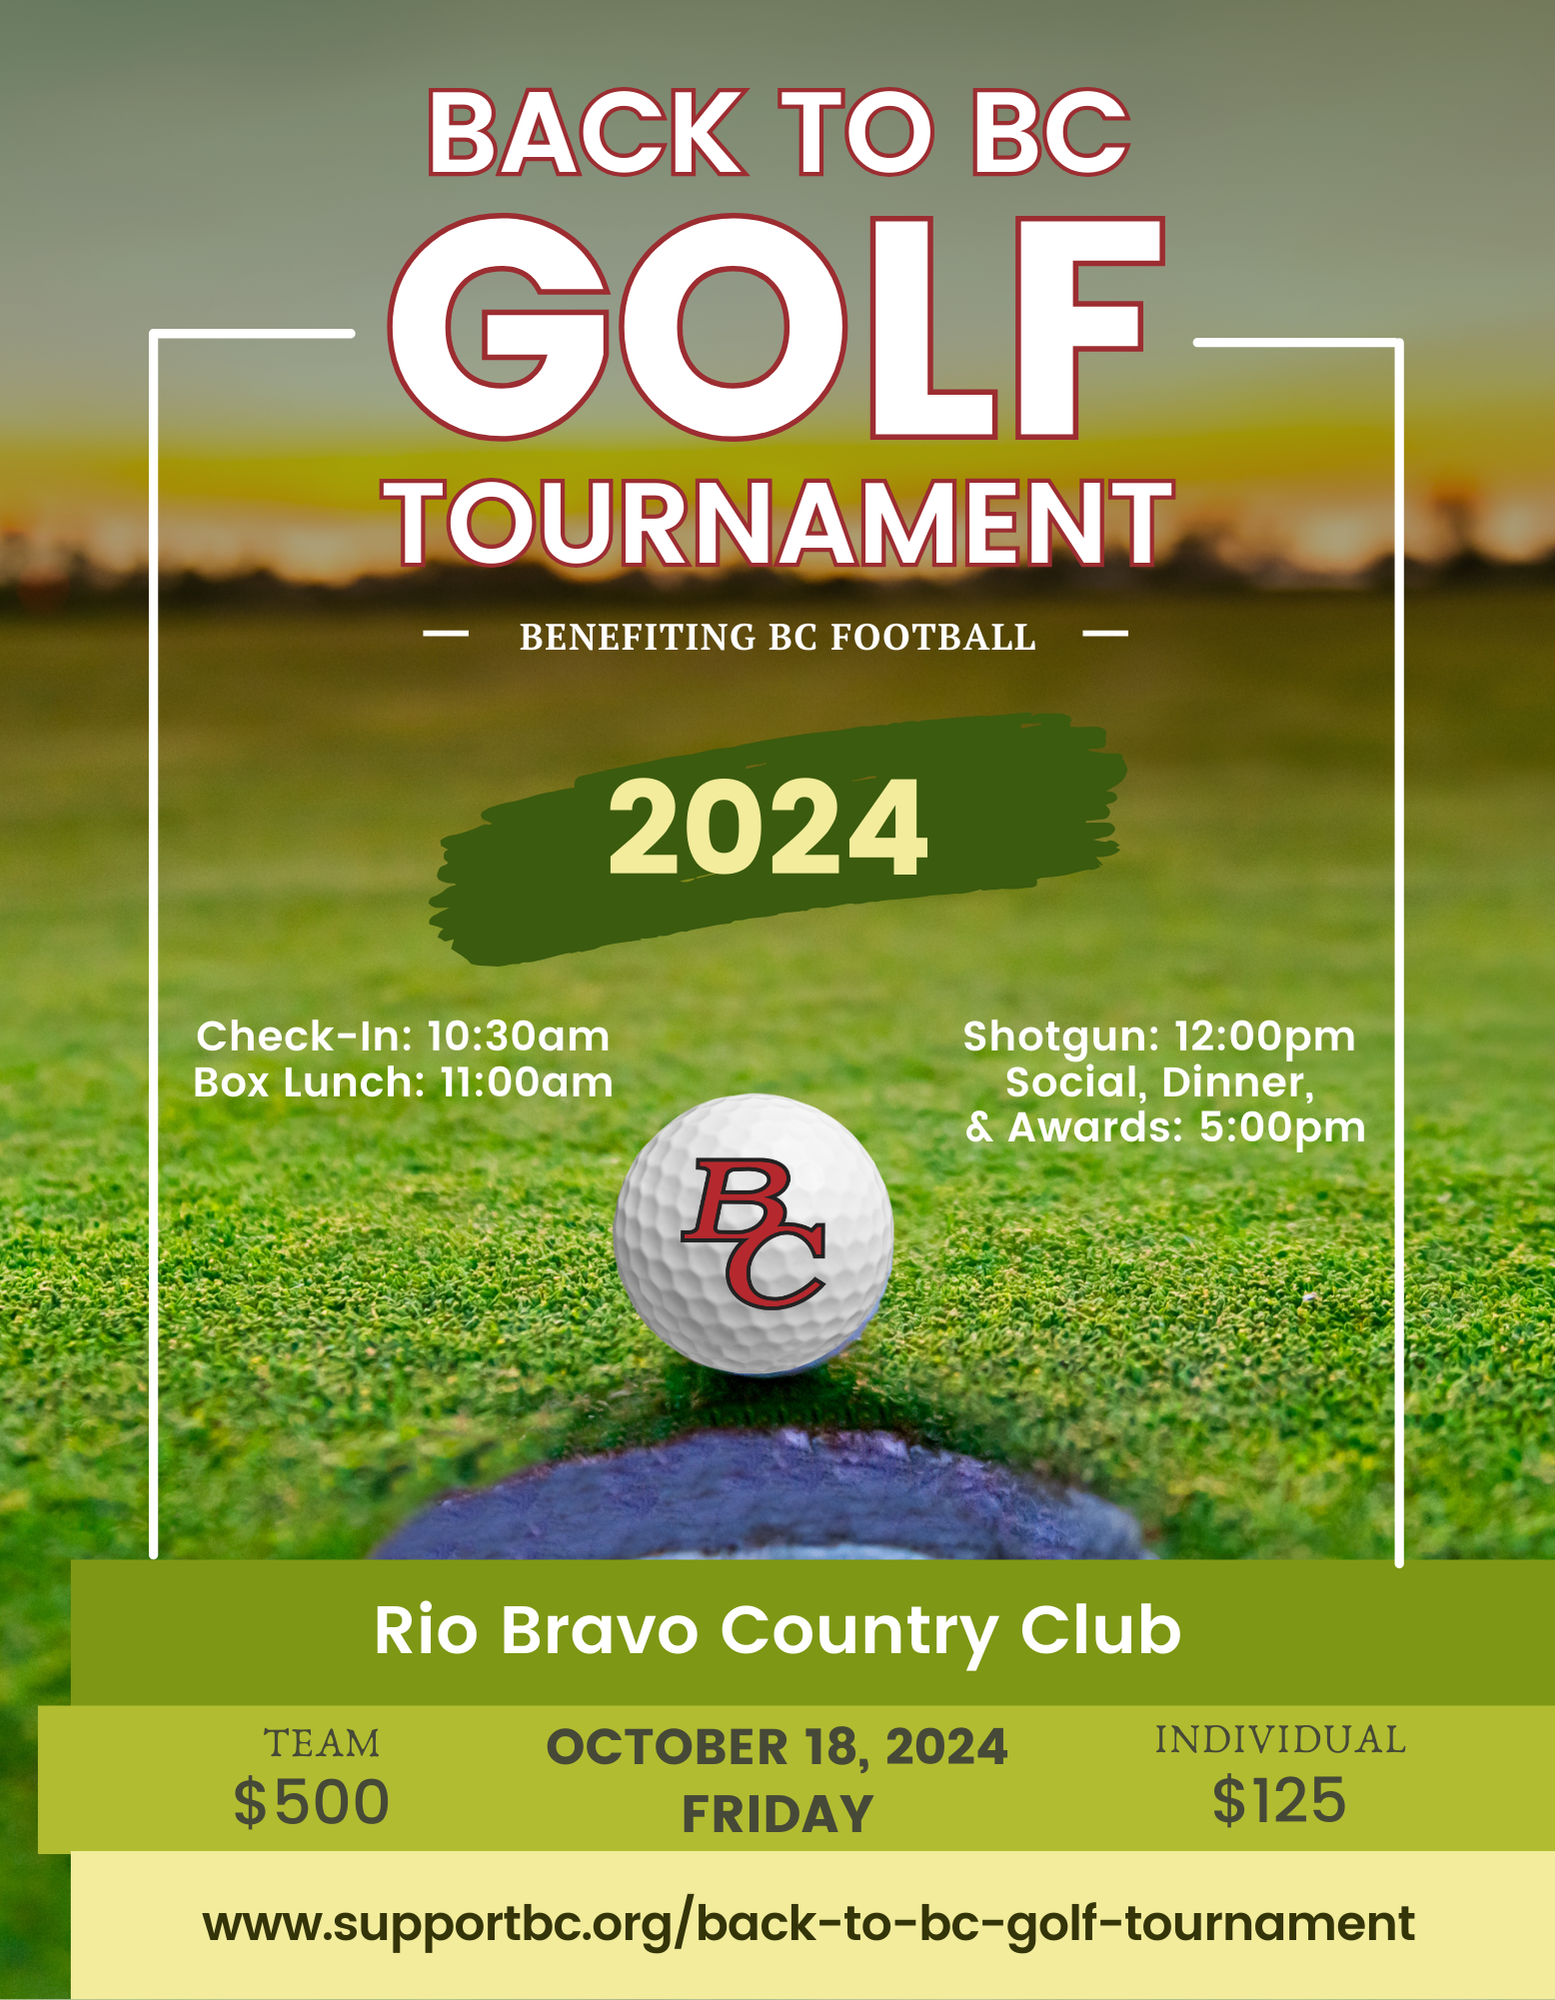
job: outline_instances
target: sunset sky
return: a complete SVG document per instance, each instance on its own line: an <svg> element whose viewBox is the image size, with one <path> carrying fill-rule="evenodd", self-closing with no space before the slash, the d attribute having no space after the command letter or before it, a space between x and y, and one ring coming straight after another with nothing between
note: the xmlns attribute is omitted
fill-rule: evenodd
<svg viewBox="0 0 1555 2000"><path fill-rule="evenodd" d="M1411 542L1439 553L1455 508L1494 553L1524 558L1555 544L1552 272L1543 94L1555 46L1548 6L1411 4L1003 4L842 9L805 0L779 11L705 7L350 4L56 4L13 17L0 84L7 278L0 304L0 520L20 561L45 566L75 547L118 569L144 557L145 330L152 325L350 325L351 344L164 349L165 530L170 560L338 576L396 561L396 519L376 495L379 476L508 477L533 490L544 476L773 477L781 497L803 477L889 477L900 491L935 476L1178 477L1170 531L1209 525L1240 553L1280 553L1313 569L1347 569L1387 546L1389 417L1387 355L1226 355L1194 351L1195 333L1401 333L1409 344ZM836 387L810 419L775 441L716 447L676 432L637 398L618 355L586 408L555 433L517 445L479 444L447 432L415 409L390 369L383 324L395 274L425 237L465 215L513 209L558 223L590 248L614 296L647 246L680 221L729 208L786 220L827 254L850 302L851 347ZM485 90L504 133L525 87L552 87L576 145L579 112L602 89L631 85L661 98L686 85L750 89L720 129L749 178L602 175L429 178L425 94L431 85ZM1012 437L1016 215L1164 214L1166 266L1091 273L1085 296L1145 300L1145 352L1084 359L1078 441L1018 444ZM872 213L935 216L938 385L1000 390L1003 436L993 445L868 444L868 221ZM1081 85L1104 88L1128 105L1130 154L1112 174L974 179L970 166L973 87L1016 86L1047 102ZM777 108L779 87L912 90L935 113L935 151L909 176L872 177L848 158L833 117L824 178L799 178L795 113ZM698 360L728 380L760 372L780 336L771 296L752 278L706 284L686 322ZM487 296L518 303L526 287L508 278Z"/></svg>

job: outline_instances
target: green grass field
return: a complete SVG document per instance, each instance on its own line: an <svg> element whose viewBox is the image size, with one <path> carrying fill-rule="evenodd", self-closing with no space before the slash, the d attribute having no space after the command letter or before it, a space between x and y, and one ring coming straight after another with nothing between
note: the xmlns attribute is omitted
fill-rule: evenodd
<svg viewBox="0 0 1555 2000"><path fill-rule="evenodd" d="M523 656L509 616L471 611L469 643L423 643L416 614L181 615L165 630L163 1550L170 1555L356 1556L433 1493L555 1455L727 1422L883 1425L1077 1481L1132 1508L1166 1557L1379 1557L1391 1547L1389 607L1375 596L1145 597L934 604L934 616L1025 618L1041 649L1030 656L815 656L770 679L763 661ZM27 1862L31 1707L65 1691L65 1558L144 1549L142 635L138 621L73 616L7 628L8 1007L0 1027L6 1209L0 1487L8 1815L0 1994L60 1990L59 1868ZM1549 1077L1540 1028L1550 979L1548 596L1529 591L1422 597L1413 610L1410 1169L1415 1205L1409 1532L1419 1557L1555 1555ZM475 824L482 807L630 760L850 722L1047 708L1102 726L1132 766L1115 808L1121 852L1100 871L1020 892L810 913L499 971L465 966L427 925L442 835ZM763 1388L684 1365L635 1321L615 1280L608 1235L615 1188L636 1147L700 1097L751 1088L811 1099L847 1122L877 1155L896 1203L899 1261L882 1313L860 1346L816 1376ZM1200 1016L1349 1022L1359 1041L1327 1108L1365 1117L1368 1144L1319 1150L1005 1146L1004 1063L962 1051L960 1023L986 1018L1160 1024ZM254 1022L371 1017L416 1028L432 1017L606 1023L617 1095L608 1103L194 1104L194 1025L232 1013ZM965 1143L971 1109L986 1109L1000 1144ZM1081 641L1092 622L1131 626L1126 645ZM871 615L824 596L821 617Z"/></svg>

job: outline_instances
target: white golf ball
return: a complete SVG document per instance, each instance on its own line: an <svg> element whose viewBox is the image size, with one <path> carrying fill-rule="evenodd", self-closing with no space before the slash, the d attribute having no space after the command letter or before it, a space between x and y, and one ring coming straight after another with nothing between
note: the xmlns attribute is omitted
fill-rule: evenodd
<svg viewBox="0 0 1555 2000"><path fill-rule="evenodd" d="M879 1306L892 1266L893 1218L887 1189L868 1152L844 1126L814 1107L780 1096L752 1094L717 1098L685 1112L648 1141L625 1176L616 1207L613 1244L621 1280L642 1319L662 1340L697 1363L734 1374L769 1377L801 1370L829 1359L858 1336Z"/></svg>

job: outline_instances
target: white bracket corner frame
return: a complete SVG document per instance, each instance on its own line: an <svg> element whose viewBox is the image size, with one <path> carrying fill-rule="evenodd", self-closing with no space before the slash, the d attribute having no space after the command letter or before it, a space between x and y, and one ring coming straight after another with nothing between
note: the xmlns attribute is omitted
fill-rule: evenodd
<svg viewBox="0 0 1555 2000"><path fill-rule="evenodd" d="M353 340L354 328L153 328L148 331L148 1165L147 1556L155 1561L159 1554L159 1246L159 1046L160 990L159 881L160 851L159 729L160 723L159 652L160 626L160 346L163 341Z"/></svg>
<svg viewBox="0 0 1555 2000"><path fill-rule="evenodd" d="M1405 966L1404 575L1405 553L1404 494L1404 339L1393 336L1206 336L1193 339L1199 349L1390 349L1393 356L1393 955L1394 962L1393 1247L1394 1411L1393 1470L1394 1564L1401 1569L1405 1559L1405 1409L1406 1387L1405 1312Z"/></svg>
<svg viewBox="0 0 1555 2000"><path fill-rule="evenodd" d="M356 337L352 328L153 328L148 333L148 1445L147 1554L154 1561L159 1555L159 1049L160 991L159 937L160 343L166 340L346 340ZM1404 485L1404 341L1384 336L1207 336L1194 339L1196 349L1391 349L1394 357L1393 448L1394 520L1393 578L1394 622L1394 1561L1404 1563L1405 1280L1404 1275Z"/></svg>

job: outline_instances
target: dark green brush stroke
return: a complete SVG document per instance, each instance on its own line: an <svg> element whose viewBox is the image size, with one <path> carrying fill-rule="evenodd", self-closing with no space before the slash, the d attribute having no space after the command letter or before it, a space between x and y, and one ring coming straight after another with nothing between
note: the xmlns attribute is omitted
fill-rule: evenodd
<svg viewBox="0 0 1555 2000"><path fill-rule="evenodd" d="M644 763L582 777L571 788L495 806L483 813L484 825L448 838L434 925L459 954L477 966L525 963L610 944L812 908L1034 885L1040 879L1093 869L1117 849L1106 814L1126 767L1120 755L1103 750L1104 729L1074 727L1066 716L1017 714L900 723L789 737ZM685 812L694 790L709 778L738 778L751 786L763 808L763 838L757 858L739 875L704 875L686 852ZM896 875L888 858L850 859L847 837L892 777L918 780L918 834L929 843L915 875ZM626 813L609 809L619 784L635 776L661 779L676 795L676 821L656 847L680 855L679 875L612 875L609 858L649 816L646 801ZM774 875L769 860L802 826L811 808L775 813L769 804L779 785L791 778L820 778L838 798L838 818L816 849L841 855L836 875ZM723 846L733 838L733 808L715 808L714 838Z"/></svg>

